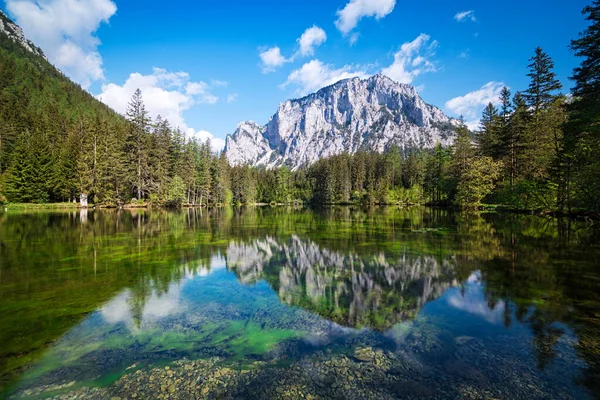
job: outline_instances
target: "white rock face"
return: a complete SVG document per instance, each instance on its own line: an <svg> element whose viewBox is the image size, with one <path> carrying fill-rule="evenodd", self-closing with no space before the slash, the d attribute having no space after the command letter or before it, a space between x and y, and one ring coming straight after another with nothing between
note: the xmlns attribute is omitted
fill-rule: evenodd
<svg viewBox="0 0 600 400"><path fill-rule="evenodd" d="M0 32L6 34L10 39L24 47L27 50L32 53L45 58L45 56L42 51L29 40L25 36L21 28L5 15L1 9L0 12Z"/></svg>
<svg viewBox="0 0 600 400"><path fill-rule="evenodd" d="M234 165L246 164L270 168L285 165L294 170L326 157L346 152L353 154L361 150L384 151L392 145L397 145L403 150L419 148L432 148L439 142L446 147L453 142L458 121L448 117L438 108L424 103L413 86L397 83L385 76L379 74L366 79L355 78L344 80L301 99L289 100L281 104L277 112L263 128L252 122L241 123L233 134L227 137L225 151L230 162Z"/></svg>

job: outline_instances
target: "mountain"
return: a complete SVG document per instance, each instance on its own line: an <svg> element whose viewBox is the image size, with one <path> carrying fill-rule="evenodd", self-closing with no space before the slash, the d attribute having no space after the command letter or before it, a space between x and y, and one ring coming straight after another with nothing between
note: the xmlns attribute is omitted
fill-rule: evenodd
<svg viewBox="0 0 600 400"><path fill-rule="evenodd" d="M433 148L438 141L443 145L451 145L458 121L448 117L438 108L424 102L413 86L397 83L385 76L379 74L366 79L355 78L343 80L300 99L289 100L279 106L278 111L264 127L252 121L240 123L235 132L227 137L225 151L230 162L234 165L247 164L269 168L284 165L294 169L310 164L321 158L345 152L353 154L361 150L374 150L381 153L392 145L396 145L405 150L417 148Z"/></svg>
<svg viewBox="0 0 600 400"><path fill-rule="evenodd" d="M0 44L4 45L4 43L7 39L11 41L15 44L21 47L36 56L45 57L41 49L40 49L32 42L26 38L21 28L17 25L0 10L0 32L4 34L1 38Z"/></svg>
<svg viewBox="0 0 600 400"><path fill-rule="evenodd" d="M0 11L0 203L5 196L10 202L40 202L69 200L82 191L82 184L88 180L89 164L82 155L87 156L91 135L95 132L105 131L115 135L124 131L124 118L119 115L71 80L48 61L41 49L25 37L21 28ZM109 135L102 135L103 140ZM112 147L110 154L115 153ZM114 161L112 165L120 165Z"/></svg>

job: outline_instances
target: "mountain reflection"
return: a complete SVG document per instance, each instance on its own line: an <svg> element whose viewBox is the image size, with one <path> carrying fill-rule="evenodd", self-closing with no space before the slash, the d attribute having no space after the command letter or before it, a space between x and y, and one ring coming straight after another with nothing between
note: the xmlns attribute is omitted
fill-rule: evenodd
<svg viewBox="0 0 600 400"><path fill-rule="evenodd" d="M288 305L303 307L339 324L354 327L369 327L379 330L384 330L401 321L415 317L425 303L440 296L446 289L457 284L454 272L454 264L451 257L440 259L431 256L411 254L406 248L403 252L387 256L383 253L361 255L356 252L333 251L318 245L313 241L293 235L287 240L267 237L245 243L232 241L227 248L226 258L228 267L234 270L240 282L247 284L263 279L267 281L278 294L280 299Z"/></svg>
<svg viewBox="0 0 600 400"><path fill-rule="evenodd" d="M585 365L581 381L600 398L600 319L599 226L562 219L516 215L465 216L428 208L358 210L344 207L320 211L271 209L156 211L90 211L86 213L38 213L0 214L0 344L0 387L15 378L54 343L96 311L108 324L123 324L133 332L176 314L185 314L182 292L186 282L224 267L233 272L241 284L249 286L266 281L281 303L297 307L346 327L367 327L382 331L416 316L426 303L451 293L443 299L453 308L506 330L508 336L515 325L527 328L533 337L530 347L539 368L546 369L557 358L557 347L565 336L574 335L573 347Z"/></svg>

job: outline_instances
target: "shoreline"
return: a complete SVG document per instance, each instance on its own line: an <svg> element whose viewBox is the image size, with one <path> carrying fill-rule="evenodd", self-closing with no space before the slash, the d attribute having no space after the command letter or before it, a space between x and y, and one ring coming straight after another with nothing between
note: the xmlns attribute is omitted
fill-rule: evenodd
<svg viewBox="0 0 600 400"><path fill-rule="evenodd" d="M373 207L397 207L401 208L419 206L450 210L460 212L462 211L450 205L427 203L390 203L364 204L348 202L338 203L313 204L300 202L280 203L261 203L228 205L222 204L201 205L195 204L183 204L180 208L161 205L154 205L150 203L131 203L120 206L108 205L91 205L87 207L82 207L77 203L9 203L0 205L0 211L6 212L11 211L43 211L66 210L74 211L87 209L92 210L100 209L147 210L156 209L154 210L199 209L225 208L230 207L234 208L255 207L291 207L295 208L350 207L368 208ZM582 219L593 221L600 220L600 213L592 211L579 210L575 211L545 210L537 210L519 209L506 205L500 205L484 204L475 212L488 213L532 215L542 217Z"/></svg>

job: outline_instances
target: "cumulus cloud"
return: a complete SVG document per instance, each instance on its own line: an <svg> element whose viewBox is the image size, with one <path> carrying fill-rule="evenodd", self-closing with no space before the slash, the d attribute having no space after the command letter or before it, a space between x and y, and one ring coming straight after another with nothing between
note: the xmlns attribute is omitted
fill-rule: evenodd
<svg viewBox="0 0 600 400"><path fill-rule="evenodd" d="M194 105L201 104L215 104L219 98L210 92L211 86L205 82L197 82L191 81L188 72L172 72L159 68L154 68L151 75L143 75L139 73L132 73L122 86L112 83L102 85L102 93L97 98L121 114L125 114L129 101L137 88L141 90L145 106L150 115L154 119L159 115L168 120L173 126L181 129L190 137L201 138L210 138L214 149L219 150L224 146L224 140L216 137L205 131L198 132L186 124L183 113Z"/></svg>
<svg viewBox="0 0 600 400"><path fill-rule="evenodd" d="M304 95L334 83L340 80L355 77L365 78L373 72L374 66L358 66L346 65L340 68L324 63L316 58L291 72L286 81L280 87L284 88L292 85L297 87L296 94ZM427 72L435 72L436 68L431 59L438 44L436 40L431 41L429 35L421 34L415 40L402 44L399 51L394 56L394 62L380 72L401 83L412 83L415 77Z"/></svg>
<svg viewBox="0 0 600 400"><path fill-rule="evenodd" d="M296 92L301 95L316 91L321 88L332 84L340 80L355 77L365 78L368 74L364 71L348 65L340 68L336 68L331 65L322 63L320 60L315 59L307 63L300 68L291 72L285 83L280 86L283 88L292 85L298 86Z"/></svg>
<svg viewBox="0 0 600 400"><path fill-rule="evenodd" d="M224 148L225 144L225 140L221 138L215 137L211 132L204 130L196 131L188 129L188 136L196 140L201 142L205 142L206 140L210 140L211 147L214 152L219 152Z"/></svg>
<svg viewBox="0 0 600 400"><path fill-rule="evenodd" d="M477 22L477 19L476 19L474 10L469 10L467 11L460 12L456 14L455 13L454 19L459 22L469 21L469 20L473 22Z"/></svg>
<svg viewBox="0 0 600 400"><path fill-rule="evenodd" d="M394 61L390 66L383 69L382 73L388 76L398 82L403 83L412 83L415 77L423 73L430 72L435 72L436 68L430 59L433 55L438 43L435 40L430 43L430 36L425 34L421 34L416 39L411 42L407 42L401 45L400 50L394 54Z"/></svg>
<svg viewBox="0 0 600 400"><path fill-rule="evenodd" d="M314 55L314 49L322 44L326 41L327 37L325 31L321 28L316 25L312 27L305 30L305 31L297 41L299 45L298 53L302 56L310 56Z"/></svg>
<svg viewBox="0 0 600 400"><path fill-rule="evenodd" d="M226 99L227 103L232 103L236 101L237 101L238 95L238 93L232 93L228 95Z"/></svg>
<svg viewBox="0 0 600 400"><path fill-rule="evenodd" d="M305 57L314 55L315 49L327 40L327 35L323 29L315 25L306 29L300 37L296 41L298 45L298 49L293 55L287 58L281 53L281 49L277 46L267 48L259 49L259 56L261 60L261 68L263 73L269 73L274 71L285 64L293 62L300 57Z"/></svg>
<svg viewBox="0 0 600 400"><path fill-rule="evenodd" d="M484 85L479 89L468 93L462 96L456 97L446 102L446 108L458 115L463 115L467 120L467 126L472 130L476 129L479 123L478 114L481 113L482 109L491 102L492 104L496 105L500 104L500 97L502 88L506 85L502 82L491 81Z"/></svg>
<svg viewBox="0 0 600 400"><path fill-rule="evenodd" d="M350 0L343 9L337 11L338 18L335 22L336 27L345 35L352 31L357 25L360 20L365 17L374 17L379 20L392 12L395 6L396 0Z"/></svg>
<svg viewBox="0 0 600 400"><path fill-rule="evenodd" d="M290 61L282 55L279 47L276 46L263 51L259 55L261 60L261 64L263 73L267 73L272 72L277 68Z"/></svg>
<svg viewBox="0 0 600 400"><path fill-rule="evenodd" d="M50 61L67 75L87 89L95 81L104 79L104 74L102 66L102 58L98 51L100 41L95 34L101 23L108 23L110 18L115 14L117 8L114 2L110 0L6 0L7 9L24 31L26 35L42 49Z"/></svg>

